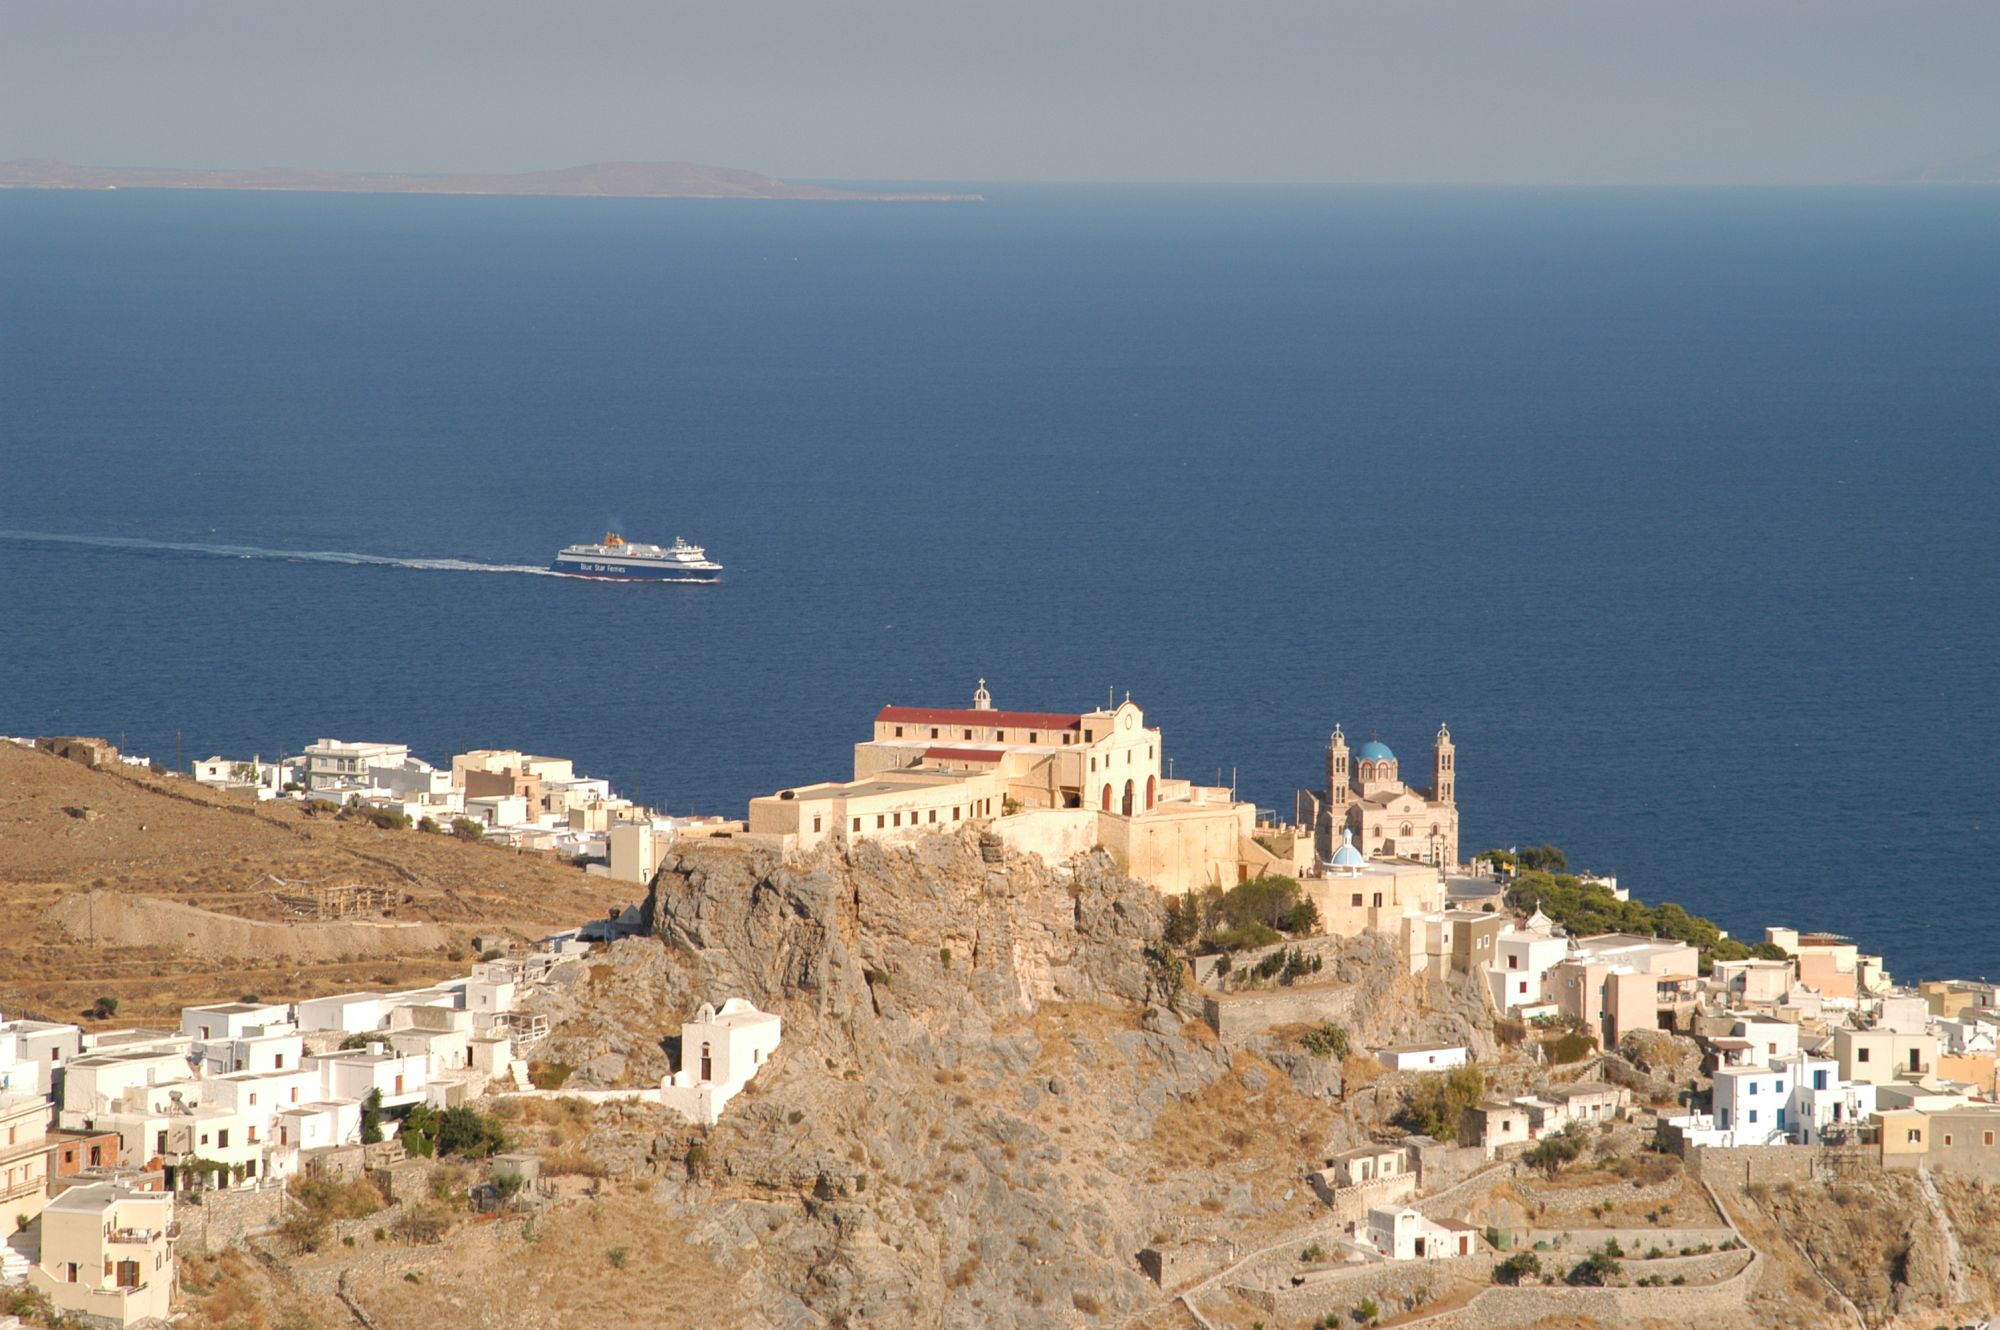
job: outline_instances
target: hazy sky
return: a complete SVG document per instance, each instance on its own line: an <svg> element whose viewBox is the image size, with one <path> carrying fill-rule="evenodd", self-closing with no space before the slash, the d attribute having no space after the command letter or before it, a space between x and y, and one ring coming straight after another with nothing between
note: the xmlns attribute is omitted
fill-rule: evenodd
<svg viewBox="0 0 2000 1330"><path fill-rule="evenodd" d="M688 159L810 178L1228 181L1815 182L1868 178L2000 151L2000 0L1212 0L921 0L568 0L533 5L511 0L172 0L0 0L0 158L53 157L104 165L246 166L272 164L383 170L520 170L613 159Z"/></svg>

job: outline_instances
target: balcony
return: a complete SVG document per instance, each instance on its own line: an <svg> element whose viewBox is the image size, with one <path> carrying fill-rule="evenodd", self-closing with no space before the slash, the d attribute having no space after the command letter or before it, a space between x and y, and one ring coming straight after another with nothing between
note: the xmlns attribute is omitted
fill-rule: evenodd
<svg viewBox="0 0 2000 1330"><path fill-rule="evenodd" d="M150 1245L164 1236L168 1236L167 1232L159 1229L131 1228L114 1229L107 1238L110 1243L116 1245Z"/></svg>

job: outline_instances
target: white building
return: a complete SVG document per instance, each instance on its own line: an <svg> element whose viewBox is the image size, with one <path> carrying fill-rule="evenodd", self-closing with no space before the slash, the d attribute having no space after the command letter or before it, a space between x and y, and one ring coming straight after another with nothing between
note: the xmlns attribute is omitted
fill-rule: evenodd
<svg viewBox="0 0 2000 1330"><path fill-rule="evenodd" d="M1544 999L1546 974L1567 957L1569 938L1556 932L1548 920L1538 911L1526 924L1511 926L1497 937L1489 977L1496 1005L1503 1011L1540 1004Z"/></svg>
<svg viewBox="0 0 2000 1330"><path fill-rule="evenodd" d="M1754 1066L1719 1068L1713 1079L1713 1117L1716 1130L1732 1133L1736 1145L1782 1144L1788 1136L1792 1075L1786 1071Z"/></svg>
<svg viewBox="0 0 2000 1330"><path fill-rule="evenodd" d="M1440 1071L1465 1065L1468 1058L1467 1050L1461 1046L1432 1043L1425 1044L1384 1047L1376 1051L1377 1060L1386 1068L1393 1071Z"/></svg>
<svg viewBox="0 0 2000 1330"><path fill-rule="evenodd" d="M67 1060L73 1059L81 1050L80 1028L73 1025L27 1020L0 1023L0 1095L13 1094L54 1096L56 1076Z"/></svg>
<svg viewBox="0 0 2000 1330"><path fill-rule="evenodd" d="M1774 1065L1791 1082L1792 1092L1787 1108L1787 1125L1797 1142L1807 1145L1824 1144L1829 1135L1837 1136L1864 1123L1877 1108L1877 1087L1869 1082L1844 1082L1838 1074L1838 1063L1834 1059L1798 1053Z"/></svg>
<svg viewBox="0 0 2000 1330"><path fill-rule="evenodd" d="M745 999L731 998L719 1010L705 1002L695 1017L684 1023L681 1038L681 1069L662 1079L662 1102L690 1120L714 1126L729 1101L742 1091L780 1044L782 1023L778 1014L761 1012Z"/></svg>
<svg viewBox="0 0 2000 1330"><path fill-rule="evenodd" d="M192 1076L187 1040L180 1040L177 1048L86 1053L74 1059L66 1069L62 1105L62 1126L83 1127L91 1117L124 1107L128 1096L138 1092L138 1102L146 1102L148 1090L188 1082Z"/></svg>
<svg viewBox="0 0 2000 1330"><path fill-rule="evenodd" d="M360 992L305 999L297 1004L297 1022L300 1029L307 1031L337 1032L346 1034L367 1033L382 1028L394 1003L389 996L379 992Z"/></svg>
<svg viewBox="0 0 2000 1330"><path fill-rule="evenodd" d="M366 1048L306 1056L306 1065L320 1071L324 1098L359 1102L379 1090L384 1108L404 1107L423 1101L429 1080L428 1060L424 1055L394 1052L383 1043L370 1043Z"/></svg>
<svg viewBox="0 0 2000 1330"><path fill-rule="evenodd" d="M1370 1209L1358 1234L1360 1240L1380 1255L1390 1260L1422 1260L1474 1255L1479 1251L1480 1238L1472 1226L1453 1221L1435 1221L1411 1207L1390 1209Z"/></svg>
<svg viewBox="0 0 2000 1330"><path fill-rule="evenodd" d="M310 791L317 792L345 786L365 786L369 784L369 769L376 766L399 767L407 761L410 755L407 745L380 743L352 742L322 737L302 751L306 761L306 783Z"/></svg>

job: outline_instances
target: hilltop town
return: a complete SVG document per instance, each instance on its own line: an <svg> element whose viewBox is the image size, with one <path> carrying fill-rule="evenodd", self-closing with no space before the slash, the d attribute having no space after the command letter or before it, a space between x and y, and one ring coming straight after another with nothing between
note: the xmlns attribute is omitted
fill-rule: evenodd
<svg viewBox="0 0 2000 1330"><path fill-rule="evenodd" d="M1435 1327L1965 1325L2000 1312L2000 988L1977 980L1901 985L1861 943L1780 918L1754 943L1569 863L1553 845L1464 853L1456 744L1446 726L1428 737L1428 785L1410 784L1392 747L1331 728L1323 767L1283 816L1171 774L1164 734L1130 698L1078 712L1000 710L982 680L968 706L889 706L857 724L851 771L804 773L727 818L646 809L564 759L490 748L432 766L398 743L317 739L292 756L218 755L173 772L84 736L0 742L0 886L15 924L0 997L0 1323L305 1328L438 1325Z"/></svg>

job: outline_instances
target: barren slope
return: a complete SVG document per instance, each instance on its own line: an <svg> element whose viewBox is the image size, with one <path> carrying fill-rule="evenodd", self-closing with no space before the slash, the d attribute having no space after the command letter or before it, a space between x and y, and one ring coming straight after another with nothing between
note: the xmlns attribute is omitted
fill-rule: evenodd
<svg viewBox="0 0 2000 1330"><path fill-rule="evenodd" d="M165 1019L182 1004L254 993L271 1000L373 985L420 983L465 969L448 954L466 951L472 936L531 936L584 922L634 898L636 889L582 873L554 860L412 831L397 832L312 814L292 803L260 805L201 789L192 782L100 772L10 744L0 744L0 969L0 1011L26 1010L70 1020L100 994L119 997L118 1024ZM388 888L395 902L391 917L326 923L301 919L279 902L278 893L346 882Z"/></svg>

